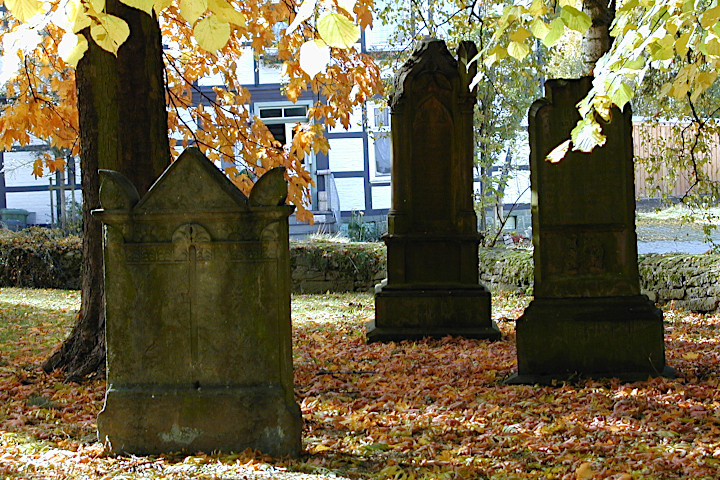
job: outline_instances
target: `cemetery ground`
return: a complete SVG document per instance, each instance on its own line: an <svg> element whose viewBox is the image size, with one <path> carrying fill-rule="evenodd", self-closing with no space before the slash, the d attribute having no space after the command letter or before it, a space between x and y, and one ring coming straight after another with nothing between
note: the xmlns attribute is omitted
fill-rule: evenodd
<svg viewBox="0 0 720 480"><path fill-rule="evenodd" d="M293 343L296 395L304 416L303 453L299 459L274 459L249 451L233 454L204 453L191 456L109 456L96 440L95 423L106 390L102 380L82 384L64 383L61 374L45 374L38 366L67 334L79 304L79 292L4 288L0 292L0 479L137 479L245 479L364 478L401 480L420 479L518 479L522 478L713 479L720 477L720 315L699 315L669 307L664 310L668 364L677 369L678 379L659 378L624 384L612 379L551 386L505 386L502 382L515 368L514 321L522 312L530 297L502 294L493 295L493 315L504 335L498 342L449 338L438 340L365 345L363 324L374 316L372 294L293 295Z"/></svg>

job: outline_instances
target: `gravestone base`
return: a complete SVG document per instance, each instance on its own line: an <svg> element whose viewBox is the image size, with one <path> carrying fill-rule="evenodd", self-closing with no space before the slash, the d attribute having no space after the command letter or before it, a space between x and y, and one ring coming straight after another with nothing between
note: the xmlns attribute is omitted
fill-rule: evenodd
<svg viewBox="0 0 720 480"><path fill-rule="evenodd" d="M673 376L674 370L665 366L664 340L662 312L644 295L614 297L534 299L516 323L518 359L518 373L504 382L510 384L549 384L553 381L575 379L582 377L612 377L627 381L644 380L651 376Z"/></svg>
<svg viewBox="0 0 720 480"><path fill-rule="evenodd" d="M440 338L448 336L461 336L466 338L498 340L501 334L496 324L491 320L490 307L490 293L484 286L453 288L390 288L384 283L376 286L375 303L375 319L367 324L367 342L386 341L417 340L428 337L433 338Z"/></svg>
<svg viewBox="0 0 720 480"><path fill-rule="evenodd" d="M112 453L146 455L173 452L192 453L201 451L209 454L213 451L240 452L248 448L256 449L273 456L299 456L301 449L301 435L302 423L300 409L292 398L288 399L280 388L262 387L159 388L139 388L115 389L111 387L106 394L105 406L98 416L98 439L108 444Z"/></svg>

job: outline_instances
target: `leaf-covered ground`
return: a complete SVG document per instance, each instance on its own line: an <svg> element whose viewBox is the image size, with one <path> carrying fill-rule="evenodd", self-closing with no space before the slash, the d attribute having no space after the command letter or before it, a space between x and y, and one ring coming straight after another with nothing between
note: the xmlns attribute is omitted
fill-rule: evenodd
<svg viewBox="0 0 720 480"><path fill-rule="evenodd" d="M624 384L617 381L585 381L576 385L559 384L554 387L506 386L501 383L515 368L514 323L529 299L525 297L494 296L493 314L505 336L502 341L493 342L448 338L441 340L365 345L363 324L373 316L373 300L370 294L314 295L293 297L295 379L297 400L301 406L305 427L303 438L304 454L300 459L271 459L250 451L231 455L136 457L105 457L102 445L95 441L95 419L103 400L104 383L64 384L60 375L45 375L37 366L67 333L79 302L78 292L38 290L2 289L0 293L0 478L124 478L212 479L301 478L301 472L357 478L392 479L594 479L720 479L720 344L720 316L701 315L670 309L665 310L668 363L677 369L680 377Z"/></svg>

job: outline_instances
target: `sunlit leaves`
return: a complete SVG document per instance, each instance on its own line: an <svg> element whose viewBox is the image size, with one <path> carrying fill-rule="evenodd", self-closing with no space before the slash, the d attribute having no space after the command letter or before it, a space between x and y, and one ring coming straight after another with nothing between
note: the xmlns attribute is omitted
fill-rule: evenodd
<svg viewBox="0 0 720 480"><path fill-rule="evenodd" d="M568 28L582 33L588 30L592 23L590 17L585 13L571 6L564 6L561 13L561 17L560 17Z"/></svg>
<svg viewBox="0 0 720 480"><path fill-rule="evenodd" d="M348 48L358 41L360 36L360 31L359 27L344 15L336 13L328 13L318 21L317 28L320 35L327 44L331 47L339 48L343 49Z"/></svg>
<svg viewBox="0 0 720 480"><path fill-rule="evenodd" d="M208 0L180 0L180 13L183 18L190 24L194 24L198 19L208 8Z"/></svg>
<svg viewBox="0 0 720 480"><path fill-rule="evenodd" d="M289 34L295 31L296 28L303 22L311 18L315 11L317 0L303 0L303 1L299 8L295 14L295 17L286 30L286 34Z"/></svg>
<svg viewBox="0 0 720 480"><path fill-rule="evenodd" d="M568 151L572 140L568 139L553 149L546 157L546 161L553 163L557 163L561 161L565 156Z"/></svg>
<svg viewBox="0 0 720 480"><path fill-rule="evenodd" d="M88 47L87 41L83 35L78 35L68 32L62 39L58 47L58 53L63 60L68 64L74 67L76 67L79 60L81 59Z"/></svg>
<svg viewBox="0 0 720 480"><path fill-rule="evenodd" d="M508 54L518 60L523 60L530 52L530 48L527 44L515 41L512 41L508 46L507 50Z"/></svg>
<svg viewBox="0 0 720 480"><path fill-rule="evenodd" d="M289 2L241 2L233 0L126 0L127 5L158 15L166 49L166 72L169 100L168 122L173 150L194 142L213 160L223 162L233 183L248 192L256 178L275 165L287 167L290 199L297 207L297 218L302 221L312 220L312 213L307 209L313 177L300 159L315 152L327 152L329 145L323 134L324 125L349 127L352 112L365 100L382 92L381 73L370 57L350 47L358 40L360 31L356 24L372 25L372 6L368 0L344 0L336 3L309 1L300 6ZM14 102L5 106L0 121L0 146L6 148L30 142L30 133L55 145L78 153L77 95L72 69L87 49L90 38L102 48L116 54L130 32L125 21L105 11L105 0L71 0L61 3L45 2L50 11L47 15L35 15L29 23L18 24L11 20L9 31L0 31L3 42L0 80L11 80L6 93ZM310 110L312 128L301 127L289 152L278 146L269 130L251 116L249 92L242 87L240 77L253 53L261 55L271 46L271 51L266 57L270 68L281 68L284 77L283 92L290 101L297 101L302 92L313 89L319 98ZM209 105L196 105L197 91L193 91L198 80L209 77L221 80L225 85L216 87ZM295 18L296 29L277 36L277 24L293 19L293 9L303 10ZM52 168L57 163L38 163L36 173ZM24 63L27 77L17 75ZM331 50L324 38L334 45Z"/></svg>
<svg viewBox="0 0 720 480"><path fill-rule="evenodd" d="M114 54L117 54L118 49L125 41L129 35L130 31L126 22L118 17L104 13L97 14L98 23L91 25L90 30L91 36L98 46Z"/></svg>
<svg viewBox="0 0 720 480"><path fill-rule="evenodd" d="M4 2L5 6L9 9L13 16L22 22L26 22L38 13L40 12L42 4L39 0L5 0Z"/></svg>
<svg viewBox="0 0 720 480"><path fill-rule="evenodd" d="M619 107L622 110L627 103L631 100L633 96L633 92L632 88L623 82L612 92L610 97L613 103Z"/></svg>
<svg viewBox="0 0 720 480"><path fill-rule="evenodd" d="M246 25L246 19L244 15L233 7L225 0L208 0L208 6L211 11L217 15L218 19L224 22L231 23L241 27Z"/></svg>
<svg viewBox="0 0 720 480"><path fill-rule="evenodd" d="M299 60L300 64L300 68L308 74L313 79L318 73L324 71L331 58L329 46L321 40L309 40L300 47L300 55Z"/></svg>
<svg viewBox="0 0 720 480"><path fill-rule="evenodd" d="M550 33L550 29L546 23L541 19L537 17L530 25L530 30L535 37L542 40Z"/></svg>
<svg viewBox="0 0 720 480"><path fill-rule="evenodd" d="M211 15L197 22L194 28L194 34L196 39L201 47L210 52L214 52L224 47L227 43L230 37L230 25L226 22L220 21L216 15Z"/></svg>
<svg viewBox="0 0 720 480"><path fill-rule="evenodd" d="M499 45L496 45L492 50L487 53L483 61L485 65L490 66L508 56L508 54L506 49Z"/></svg>
<svg viewBox="0 0 720 480"><path fill-rule="evenodd" d="M556 43L562 36L564 32L565 26L561 18L555 18L550 24L549 31L542 39L542 44L549 48Z"/></svg>
<svg viewBox="0 0 720 480"><path fill-rule="evenodd" d="M571 132L571 137L573 145L573 150L577 150L583 152L590 152L596 147L604 145L606 141L606 137L602 134L602 129L598 122L591 116L587 116L580 121Z"/></svg>

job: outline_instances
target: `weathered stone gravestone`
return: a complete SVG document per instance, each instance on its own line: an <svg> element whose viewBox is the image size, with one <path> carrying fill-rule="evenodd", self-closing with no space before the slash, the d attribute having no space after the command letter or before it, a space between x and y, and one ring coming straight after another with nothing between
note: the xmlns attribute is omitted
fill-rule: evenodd
<svg viewBox="0 0 720 480"><path fill-rule="evenodd" d="M529 113L534 259L534 299L517 323L518 374L508 381L512 383L533 383L574 376L615 376L630 380L671 373L665 364L662 312L640 292L635 225L634 179L631 114L629 106L622 112L615 108L610 122L601 122L608 143L590 153L571 152L559 163L550 163L544 160L550 151L570 136L570 132L580 118L575 106L591 88L591 77L577 80L551 80L546 83L546 97L533 103Z"/></svg>
<svg viewBox="0 0 720 480"><path fill-rule="evenodd" d="M188 149L165 171L141 200L131 182L117 172L102 171L101 210L95 212L106 225L104 242L106 303L107 367L108 388L104 407L98 418L98 435L116 453L153 454L166 452L237 451L252 448L277 456L300 454L301 416L294 399L291 348L288 218L294 207L283 205L288 190L280 168L263 175L247 199L198 149Z"/></svg>
<svg viewBox="0 0 720 480"><path fill-rule="evenodd" d="M490 316L490 293L478 280L478 244L477 220L473 205L473 111L477 94L468 88L474 73L467 71L467 60L474 57L475 45L466 41L460 48L458 61L450 54L443 41L427 38L418 43L411 57L395 77L395 93L391 100L393 153L392 206L388 216L388 233L384 239L387 246L387 279L377 286L375 298L376 317L367 327L367 341L385 341L454 335L472 338L499 339L500 333Z"/></svg>

